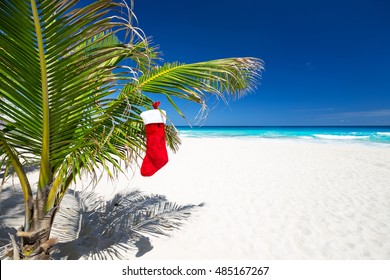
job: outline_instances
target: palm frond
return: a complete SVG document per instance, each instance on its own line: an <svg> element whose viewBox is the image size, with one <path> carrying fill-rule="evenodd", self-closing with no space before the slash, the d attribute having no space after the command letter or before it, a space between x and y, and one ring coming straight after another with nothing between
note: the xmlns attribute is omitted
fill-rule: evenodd
<svg viewBox="0 0 390 280"><path fill-rule="evenodd" d="M165 128L165 134L167 145L172 151L176 153L179 149L180 144L181 146L181 141L178 130L177 130L175 126L171 125L166 125Z"/></svg>
<svg viewBox="0 0 390 280"><path fill-rule="evenodd" d="M246 58L231 58L215 60L190 64L170 63L166 63L159 67L155 67L148 73L141 76L137 82L129 82L123 89L121 93L126 96L134 94L138 92L144 92L160 94L164 94L172 105L180 115L184 116L174 102L171 97L175 97L202 104L202 108L206 109L206 101L209 94L216 96L225 101L231 97L238 98L255 89L264 67L263 63L260 59L248 57Z"/></svg>

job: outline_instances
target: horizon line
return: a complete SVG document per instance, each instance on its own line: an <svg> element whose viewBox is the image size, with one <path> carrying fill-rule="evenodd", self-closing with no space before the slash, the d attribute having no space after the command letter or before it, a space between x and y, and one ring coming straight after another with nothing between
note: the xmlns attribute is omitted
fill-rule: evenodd
<svg viewBox="0 0 390 280"><path fill-rule="evenodd" d="M390 127L390 123L389 125L192 125L194 126L186 125L177 125L174 127L185 127L192 128L211 127Z"/></svg>

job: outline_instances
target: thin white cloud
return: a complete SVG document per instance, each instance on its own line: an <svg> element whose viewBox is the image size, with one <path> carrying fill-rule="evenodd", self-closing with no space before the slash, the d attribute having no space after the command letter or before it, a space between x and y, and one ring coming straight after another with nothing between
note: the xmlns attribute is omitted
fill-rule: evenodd
<svg viewBox="0 0 390 280"><path fill-rule="evenodd" d="M315 108L313 109L297 109L293 111L298 112L318 112L329 111L333 111L336 109L334 108Z"/></svg>
<svg viewBox="0 0 390 280"><path fill-rule="evenodd" d="M327 119L334 119L363 118L377 118L390 117L390 108L388 109L382 109L366 111L348 112L342 112L338 113L328 114L321 115L322 118Z"/></svg>
<svg viewBox="0 0 390 280"><path fill-rule="evenodd" d="M308 70L315 70L317 67L315 65L314 66L312 62L307 62L305 65Z"/></svg>

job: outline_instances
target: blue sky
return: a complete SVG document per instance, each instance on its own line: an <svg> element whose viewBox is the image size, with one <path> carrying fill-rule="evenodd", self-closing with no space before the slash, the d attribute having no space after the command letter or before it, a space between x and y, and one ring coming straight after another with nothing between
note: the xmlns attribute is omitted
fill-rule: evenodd
<svg viewBox="0 0 390 280"><path fill-rule="evenodd" d="M159 45L165 62L179 61L189 63L227 57L237 57L250 56L264 59L266 68L261 83L256 92L241 99L229 102L229 106L211 101L209 105L213 107L204 125L390 125L390 16L390 0L330 0L326 1L304 0L285 1L271 0L200 0L194 1L172 0L161 1L155 0L135 0L135 12L139 21L139 27ZM183 120L169 108L169 103L161 97L162 105L175 125L186 125ZM184 103L180 103L192 124L197 124L193 119L199 107Z"/></svg>
<svg viewBox="0 0 390 280"><path fill-rule="evenodd" d="M230 102L227 108L222 102L215 107L215 102L209 105L215 108L210 112L205 124L210 125L390 125L390 18L388 14L390 10L390 1L371 0L289 1L249 0L232 1L228 0L201 0L193 1L171 0L162 1L150 0L135 0L135 12L139 20L139 25L160 47L165 61L193 62L226 57L254 56L265 60L266 67L261 84L255 93L238 100ZM197 109L190 105L186 112L191 121ZM186 124L174 114L171 118L175 124Z"/></svg>

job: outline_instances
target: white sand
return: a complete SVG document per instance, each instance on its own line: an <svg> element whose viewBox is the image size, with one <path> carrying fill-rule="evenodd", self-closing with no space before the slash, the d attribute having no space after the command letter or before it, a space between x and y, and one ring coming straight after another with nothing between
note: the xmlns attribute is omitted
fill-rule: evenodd
<svg viewBox="0 0 390 280"><path fill-rule="evenodd" d="M140 258L145 259L390 259L390 147L334 142L328 143L322 142L252 139L202 138L196 139L184 138L182 147L177 154L170 153L170 162L151 178L144 178L137 174L130 181L121 176L117 183L116 191L123 189L138 189L145 193L162 194L172 201L182 204L205 204L180 231L174 231L171 238L150 237L153 249ZM112 194L105 181L105 189L98 185L98 191L108 196ZM2 222L9 220L2 205Z"/></svg>
<svg viewBox="0 0 390 280"><path fill-rule="evenodd" d="M152 178L135 178L134 185L149 192L166 194L171 200L183 203L207 203L201 213L186 227L168 240L153 240L154 249L143 257L154 259L336 259L390 259L390 147L375 147L366 145L348 144L311 143L307 141L251 140L223 139L193 139L185 138L178 154L171 156L169 164Z"/></svg>

